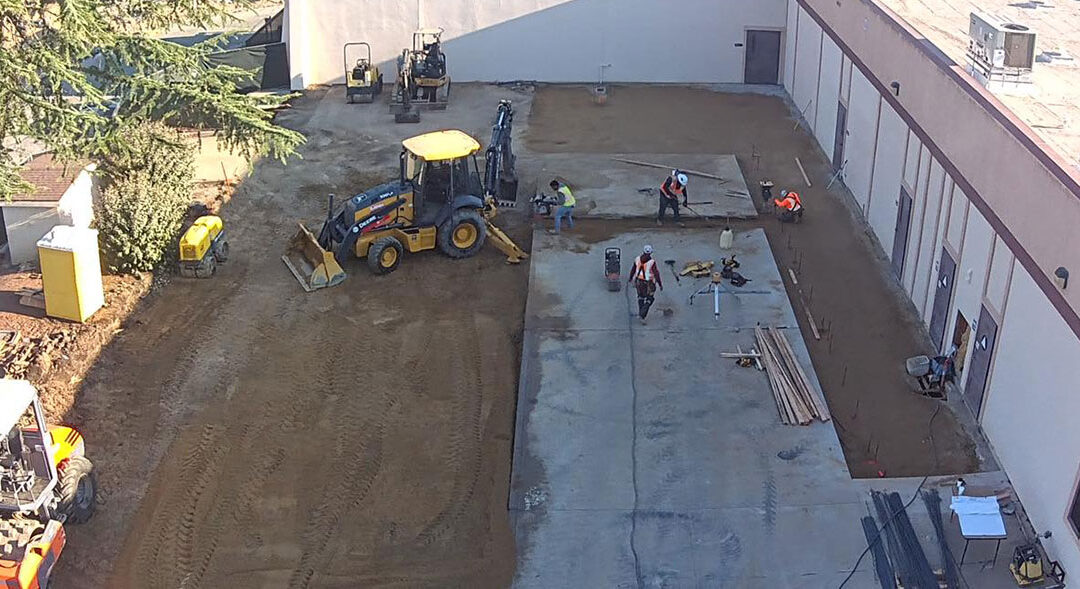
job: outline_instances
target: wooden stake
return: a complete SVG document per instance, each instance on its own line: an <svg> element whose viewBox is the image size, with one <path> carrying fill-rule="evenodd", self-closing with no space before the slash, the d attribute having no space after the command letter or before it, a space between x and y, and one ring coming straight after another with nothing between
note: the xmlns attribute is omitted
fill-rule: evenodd
<svg viewBox="0 0 1080 589"><path fill-rule="evenodd" d="M811 187L812 185L799 158L795 156L795 160L806 183L807 187Z"/></svg>
<svg viewBox="0 0 1080 589"><path fill-rule="evenodd" d="M699 171L686 169L660 164L616 157L611 158L619 162L646 167L669 170L678 169L687 174L712 179L725 183L729 180L720 176Z"/></svg>

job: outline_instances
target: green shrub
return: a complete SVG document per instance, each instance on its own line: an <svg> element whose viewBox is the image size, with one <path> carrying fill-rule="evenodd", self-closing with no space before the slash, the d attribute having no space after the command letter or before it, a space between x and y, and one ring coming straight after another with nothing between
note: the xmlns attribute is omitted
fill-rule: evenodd
<svg viewBox="0 0 1080 589"><path fill-rule="evenodd" d="M191 198L194 173L193 149L170 136L171 132L161 124L144 124L127 131L118 149L102 161L101 169L104 188L96 210L96 221L101 245L107 265L112 271L128 273L153 270L163 262L170 247L174 245Z"/></svg>

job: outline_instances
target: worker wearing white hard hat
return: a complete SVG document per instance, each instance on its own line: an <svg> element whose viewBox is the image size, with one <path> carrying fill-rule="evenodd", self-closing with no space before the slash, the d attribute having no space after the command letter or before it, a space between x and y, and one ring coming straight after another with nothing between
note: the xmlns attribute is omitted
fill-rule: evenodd
<svg viewBox="0 0 1080 589"><path fill-rule="evenodd" d="M657 225L662 225L665 218L666 210L671 207L675 221L680 222L679 202L681 197L683 207L688 205L688 197L687 188L688 178L686 174L676 168L666 179L662 185L657 220Z"/></svg>
<svg viewBox="0 0 1080 589"><path fill-rule="evenodd" d="M645 244L641 254L635 258L634 263L628 283L634 283L638 298L638 313L642 324L646 324L646 319L649 309L654 301L654 297L657 287L663 291L663 286L656 262L653 256L653 247Z"/></svg>

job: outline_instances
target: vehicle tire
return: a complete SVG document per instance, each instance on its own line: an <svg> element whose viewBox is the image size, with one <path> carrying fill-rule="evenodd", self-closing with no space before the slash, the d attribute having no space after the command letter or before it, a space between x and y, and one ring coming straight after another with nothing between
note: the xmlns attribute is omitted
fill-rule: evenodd
<svg viewBox="0 0 1080 589"><path fill-rule="evenodd" d="M197 278L210 278L216 273L216 264L215 257L212 253L208 253L195 269L195 274Z"/></svg>
<svg viewBox="0 0 1080 589"><path fill-rule="evenodd" d="M216 261L219 263L223 263L227 262L229 255L229 243L226 241L222 241L216 249L215 254Z"/></svg>
<svg viewBox="0 0 1080 589"><path fill-rule="evenodd" d="M487 234L486 224L477 209L463 208L456 211L437 230L437 240L440 251L452 258L460 259L472 256L483 246Z"/></svg>
<svg viewBox="0 0 1080 589"><path fill-rule="evenodd" d="M59 480L56 490L59 499L58 506L59 512L65 515L68 523L84 523L90 519L94 513L96 507L97 483L91 460L81 456L73 456L68 458L63 469L59 473Z"/></svg>
<svg viewBox="0 0 1080 589"><path fill-rule="evenodd" d="M400 242L396 239L392 237L384 237L375 240L369 248L367 256L367 260L369 268L373 274L380 275L388 274L394 271L400 263L403 253L403 248Z"/></svg>

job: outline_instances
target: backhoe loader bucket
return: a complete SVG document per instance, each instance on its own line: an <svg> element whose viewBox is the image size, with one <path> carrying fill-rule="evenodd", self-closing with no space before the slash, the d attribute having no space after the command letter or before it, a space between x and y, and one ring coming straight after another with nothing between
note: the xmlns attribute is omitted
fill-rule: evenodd
<svg viewBox="0 0 1080 589"><path fill-rule="evenodd" d="M283 261L307 293L322 288L338 285L345 280L346 274L332 254L321 247L313 235L301 222L297 233L291 238L288 248L282 257Z"/></svg>

